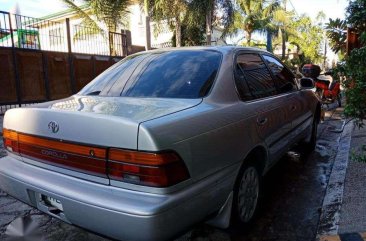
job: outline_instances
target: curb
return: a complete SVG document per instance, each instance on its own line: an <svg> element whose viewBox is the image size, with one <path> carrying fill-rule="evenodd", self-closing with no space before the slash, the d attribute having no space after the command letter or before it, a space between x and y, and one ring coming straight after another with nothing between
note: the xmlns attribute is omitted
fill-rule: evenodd
<svg viewBox="0 0 366 241"><path fill-rule="evenodd" d="M337 235L339 227L340 218L341 210L343 199L343 194L345 178L348 164L350 147L352 132L354 125L353 120L349 125L345 125L344 130L341 136L337 152L332 169L326 191L321 210L321 214L318 226L317 235L317 240L323 240L321 241L330 240L340 240L345 241L342 239L328 239L334 235ZM355 241L362 240L364 239L346 239L344 240ZM325 237L329 238L327 239L322 239ZM328 234L329 236L323 236ZM333 237L339 237L338 235Z"/></svg>
<svg viewBox="0 0 366 241"><path fill-rule="evenodd" d="M331 236L324 236L319 239L319 241L366 241L366 233L345 233L347 234L342 234Z"/></svg>

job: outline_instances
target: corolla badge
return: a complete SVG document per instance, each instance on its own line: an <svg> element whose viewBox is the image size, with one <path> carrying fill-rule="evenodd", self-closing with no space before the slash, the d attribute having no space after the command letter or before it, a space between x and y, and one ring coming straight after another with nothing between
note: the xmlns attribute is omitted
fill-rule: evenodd
<svg viewBox="0 0 366 241"><path fill-rule="evenodd" d="M50 123L49 121L48 128L48 129L52 131L53 133L57 133L59 130L59 126L57 122L53 121L51 121Z"/></svg>

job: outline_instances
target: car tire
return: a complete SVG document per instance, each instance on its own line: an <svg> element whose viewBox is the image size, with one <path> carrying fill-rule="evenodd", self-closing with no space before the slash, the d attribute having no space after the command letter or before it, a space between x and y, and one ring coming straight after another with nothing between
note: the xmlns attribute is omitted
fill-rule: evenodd
<svg viewBox="0 0 366 241"><path fill-rule="evenodd" d="M317 137L318 123L319 123L318 118L319 117L315 116L314 115L312 123L310 141L305 143L305 147L307 151L314 151L316 146Z"/></svg>
<svg viewBox="0 0 366 241"><path fill-rule="evenodd" d="M338 106L339 107L343 106L342 105L341 100L342 99L341 94L338 94L337 98Z"/></svg>
<svg viewBox="0 0 366 241"><path fill-rule="evenodd" d="M261 189L261 174L258 167L251 163L242 167L237 180L234 191L234 196L232 210L232 218L233 224L249 225L253 219L256 213L259 201Z"/></svg>

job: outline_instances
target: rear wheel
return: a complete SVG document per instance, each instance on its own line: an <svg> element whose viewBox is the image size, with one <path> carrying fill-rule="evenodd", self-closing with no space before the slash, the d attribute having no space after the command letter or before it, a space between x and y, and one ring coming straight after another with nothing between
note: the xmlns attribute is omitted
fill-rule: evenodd
<svg viewBox="0 0 366 241"><path fill-rule="evenodd" d="M234 192L233 213L234 221L244 224L248 224L253 218L257 209L260 191L261 191L261 177L260 173L255 165L250 164L243 167L240 173Z"/></svg>

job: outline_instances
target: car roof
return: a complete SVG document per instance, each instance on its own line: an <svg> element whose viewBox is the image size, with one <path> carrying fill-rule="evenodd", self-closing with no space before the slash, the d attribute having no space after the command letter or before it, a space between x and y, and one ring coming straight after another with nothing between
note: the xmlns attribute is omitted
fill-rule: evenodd
<svg viewBox="0 0 366 241"><path fill-rule="evenodd" d="M192 50L213 50L226 54L230 52L237 51L247 51L256 52L269 53L269 52L263 49L252 47L232 46L228 45L224 45L222 46L199 46L179 47L161 48L148 51L149 52L169 52L173 51Z"/></svg>

